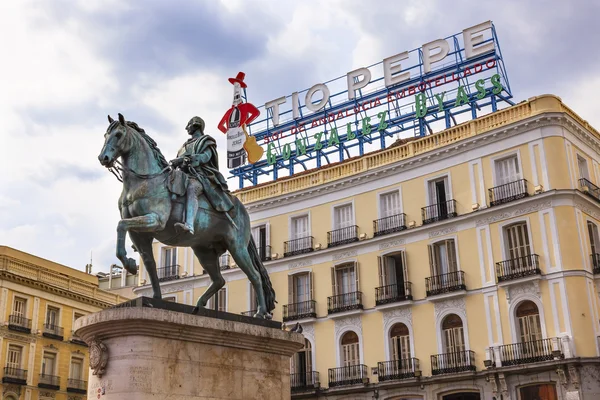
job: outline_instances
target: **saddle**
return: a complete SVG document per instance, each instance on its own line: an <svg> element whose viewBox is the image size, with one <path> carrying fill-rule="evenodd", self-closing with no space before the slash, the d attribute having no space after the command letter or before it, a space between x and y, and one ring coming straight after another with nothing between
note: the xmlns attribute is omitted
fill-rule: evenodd
<svg viewBox="0 0 600 400"><path fill-rule="evenodd" d="M171 195L173 201L178 202L183 202L186 198L186 193L190 178L187 174L179 169L173 169L169 174L167 182L167 188ZM229 193L225 193L221 196L218 196L214 185L207 183L210 187L204 187L204 191L203 193L210 206L213 209L218 212L225 212L231 210L233 207L233 201Z"/></svg>
<svg viewBox="0 0 600 400"><path fill-rule="evenodd" d="M189 178L187 174L179 169L173 169L170 173L168 178L167 185L168 191L176 197L184 197L189 183Z"/></svg>

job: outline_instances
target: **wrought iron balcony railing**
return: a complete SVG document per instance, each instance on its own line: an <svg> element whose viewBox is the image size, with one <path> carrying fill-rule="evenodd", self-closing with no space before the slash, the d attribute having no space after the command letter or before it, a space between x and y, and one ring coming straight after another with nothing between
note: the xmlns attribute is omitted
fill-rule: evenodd
<svg viewBox="0 0 600 400"><path fill-rule="evenodd" d="M329 388L335 387L352 385L359 384L368 384L369 382L367 366L362 364L348 366L335 368L331 368L328 370L329 380Z"/></svg>
<svg viewBox="0 0 600 400"><path fill-rule="evenodd" d="M579 188L582 192L595 199L600 201L600 188L591 182L587 179L583 178L580 178L578 184L579 182Z"/></svg>
<svg viewBox="0 0 600 400"><path fill-rule="evenodd" d="M406 214L402 213L378 219L373 221L374 231L374 235L375 237L401 231L406 229L405 218L406 220Z"/></svg>
<svg viewBox="0 0 600 400"><path fill-rule="evenodd" d="M419 364L419 360L416 358L404 358L406 359L401 359L383 362L378 362L378 378L379 382L404 379L415 377L415 371L420 371Z"/></svg>
<svg viewBox="0 0 600 400"><path fill-rule="evenodd" d="M448 200L448 201L424 207L422 207L422 218L423 224L427 224L443 220L457 216L456 207L456 200Z"/></svg>
<svg viewBox="0 0 600 400"><path fill-rule="evenodd" d="M456 271L445 274L433 276L426 278L426 295L430 296L462 290L466 290L464 271Z"/></svg>
<svg viewBox="0 0 600 400"><path fill-rule="evenodd" d="M328 297L328 313L330 314L352 310L363 309L362 298L362 292L357 291L355 292L346 293Z"/></svg>
<svg viewBox="0 0 600 400"><path fill-rule="evenodd" d="M500 360L502 366L510 366L538 362L554 360L555 356L553 352L552 340L558 343L557 339L548 338L539 340L511 344L499 346ZM556 354L559 358L563 358L563 353L557 350Z"/></svg>
<svg viewBox="0 0 600 400"><path fill-rule="evenodd" d="M167 266L160 268L158 268L157 271L159 282L174 280L179 279L180 277L180 266L178 265L169 265L171 266Z"/></svg>
<svg viewBox="0 0 600 400"><path fill-rule="evenodd" d="M9 321L8 329L27 333L31 333L31 320L19 315L13 314L9 316Z"/></svg>
<svg viewBox="0 0 600 400"><path fill-rule="evenodd" d="M299 238L287 241L284 242L284 257L294 256L295 255L308 253L314 250L313 242L314 244L314 238L311 236L307 236L305 237Z"/></svg>
<svg viewBox="0 0 600 400"><path fill-rule="evenodd" d="M319 372L315 371L300 373L294 373L290 374L291 388L291 392L299 392L312 391L320 388L320 383Z"/></svg>
<svg viewBox="0 0 600 400"><path fill-rule="evenodd" d="M87 388L88 384L87 381L69 378L67 384L67 392L77 393L84 394L87 392Z"/></svg>
<svg viewBox="0 0 600 400"><path fill-rule="evenodd" d="M498 282L502 282L535 275L540 275L541 273L539 266L539 256L536 254L532 254L516 258L496 263L496 273Z"/></svg>
<svg viewBox="0 0 600 400"><path fill-rule="evenodd" d="M316 318L316 301L312 300L289 304L283 306L283 320L284 322L306 318Z"/></svg>
<svg viewBox="0 0 600 400"><path fill-rule="evenodd" d="M358 226L354 225L330 231L327 234L328 247L333 247L350 243L355 242L359 240L358 231Z"/></svg>
<svg viewBox="0 0 600 400"><path fill-rule="evenodd" d="M38 383L38 387L42 388L53 389L58 390L60 386L60 377L58 376L49 375L45 374L40 374L39 377Z"/></svg>
<svg viewBox="0 0 600 400"><path fill-rule="evenodd" d="M525 179L522 179L511 182L488 189L490 206L494 206L506 203L523 198L528 196L528 183Z"/></svg>
<svg viewBox="0 0 600 400"><path fill-rule="evenodd" d="M4 374L2 379L2 383L10 383L22 385L25 385L27 380L27 370L11 367L4 367Z"/></svg>
<svg viewBox="0 0 600 400"><path fill-rule="evenodd" d="M253 317L257 312L257 310L255 309L253 310L252 310L241 312L241 315Z"/></svg>
<svg viewBox="0 0 600 400"><path fill-rule="evenodd" d="M600 274L600 254L594 253L596 254L591 254L592 263L593 271L594 274Z"/></svg>
<svg viewBox="0 0 600 400"><path fill-rule="evenodd" d="M450 374L476 370L475 361L475 353L472 351L465 350L461 351L434 355L431 356L432 375Z"/></svg>
<svg viewBox="0 0 600 400"><path fill-rule="evenodd" d="M270 245L266 245L262 246L262 245L257 248L261 261L265 262L266 261L271 261L272 257L272 252L271 247Z"/></svg>
<svg viewBox="0 0 600 400"><path fill-rule="evenodd" d="M412 300L411 282L407 281L399 284L394 284L380 287L376 288L376 305L381 305L408 300Z"/></svg>
<svg viewBox="0 0 600 400"><path fill-rule="evenodd" d="M59 340L63 340L64 338L64 330L62 327L52 324L45 323L44 326L42 335L46 337L47 337Z"/></svg>

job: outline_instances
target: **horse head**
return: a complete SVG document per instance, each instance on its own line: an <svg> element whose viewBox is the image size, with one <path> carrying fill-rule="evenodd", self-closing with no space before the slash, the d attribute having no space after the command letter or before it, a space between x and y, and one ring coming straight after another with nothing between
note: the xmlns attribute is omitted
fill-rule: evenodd
<svg viewBox="0 0 600 400"><path fill-rule="evenodd" d="M106 167L111 167L117 158L118 158L125 154L128 150L127 140L126 140L128 132L128 127L122 114L119 113L118 121L115 121L109 114L108 119L110 124L104 136L105 140L103 147L98 158L101 164Z"/></svg>

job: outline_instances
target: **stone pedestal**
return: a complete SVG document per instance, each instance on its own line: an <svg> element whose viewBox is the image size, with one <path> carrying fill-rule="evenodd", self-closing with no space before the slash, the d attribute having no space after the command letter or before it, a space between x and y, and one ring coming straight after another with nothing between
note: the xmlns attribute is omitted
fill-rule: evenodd
<svg viewBox="0 0 600 400"><path fill-rule="evenodd" d="M90 368L87 397L91 400L135 400L250 399L271 400L290 399L290 356L303 347L304 339L302 335L281 330L281 323L209 310L201 310L199 315L191 315L192 307L145 298L139 298L115 307L79 319L75 324L76 334L90 345Z"/></svg>

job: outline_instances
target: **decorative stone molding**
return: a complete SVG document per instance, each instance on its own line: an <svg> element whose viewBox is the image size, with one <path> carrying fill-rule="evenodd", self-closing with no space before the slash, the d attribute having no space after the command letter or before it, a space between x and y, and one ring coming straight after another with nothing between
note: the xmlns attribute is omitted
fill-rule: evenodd
<svg viewBox="0 0 600 400"><path fill-rule="evenodd" d="M189 290L193 289L193 284L189 283L190 284L169 285L161 286L161 290L163 294L171 293L176 292L182 291Z"/></svg>
<svg viewBox="0 0 600 400"><path fill-rule="evenodd" d="M453 225L453 226L443 229L429 232L429 238L433 238L446 235L457 231L457 229L456 225Z"/></svg>
<svg viewBox="0 0 600 400"><path fill-rule="evenodd" d="M533 281L524 283L516 285L508 286L505 291L507 301L510 306L511 302L526 294L533 294L541 300L541 293L538 280Z"/></svg>
<svg viewBox="0 0 600 400"><path fill-rule="evenodd" d="M312 323L309 323L302 325L303 330L302 334L313 343L314 343L315 339L315 335L314 324Z"/></svg>
<svg viewBox="0 0 600 400"><path fill-rule="evenodd" d="M355 256L357 256L358 252L357 250L346 250L348 251L339 252L332 255L332 261L334 261L338 260Z"/></svg>
<svg viewBox="0 0 600 400"><path fill-rule="evenodd" d="M89 363L90 367L93 371L93 375L96 375L101 378L104 373L105 373L108 359L108 350L105 344L100 341L95 337L93 337L89 344L89 356L90 358Z"/></svg>
<svg viewBox="0 0 600 400"><path fill-rule="evenodd" d="M293 262L288 265L288 269L293 269L302 267L311 266L312 264L312 260L310 259L304 259L306 260L301 260Z"/></svg>
<svg viewBox="0 0 600 400"><path fill-rule="evenodd" d="M334 327L335 337L338 337L341 331L349 327L353 329L361 338L362 336L362 324L360 316L350 316L350 317L339 319L334 320Z"/></svg>
<svg viewBox="0 0 600 400"><path fill-rule="evenodd" d="M502 372L498 375L500 386L500 387L503 399L507 400L511 400L510 394L509 394L505 376Z"/></svg>
<svg viewBox="0 0 600 400"><path fill-rule="evenodd" d="M19 385L3 383L3 389L2 394L3 392L3 398L5 398L12 394L13 395L17 398L20 398L21 390L21 385Z"/></svg>
<svg viewBox="0 0 600 400"><path fill-rule="evenodd" d="M5 331L1 331L3 332L0 332L0 337L6 338L7 339L20 341L22 342L33 343L36 341L35 337L28 336L16 334L9 332Z"/></svg>
<svg viewBox="0 0 600 400"><path fill-rule="evenodd" d="M600 214L597 212L591 207L583 203L577 202L579 201L575 201L574 204L575 207L585 213L591 216L596 219L600 219Z"/></svg>
<svg viewBox="0 0 600 400"><path fill-rule="evenodd" d="M573 388L573 389L578 390L579 388L580 383L579 374L577 369L575 365L572 364L568 366L568 368L569 376L571 384Z"/></svg>
<svg viewBox="0 0 600 400"><path fill-rule="evenodd" d="M409 306L395 309L383 311L382 314L383 320L384 332L389 332L387 331L391 328L391 324L395 321L400 319L408 321L412 326L412 310Z"/></svg>
<svg viewBox="0 0 600 400"><path fill-rule="evenodd" d="M55 399L56 395L56 393L52 391L40 391L39 394L39 398L40 400L47 399Z"/></svg>
<svg viewBox="0 0 600 400"><path fill-rule="evenodd" d="M568 384L567 377L565 372L564 367L560 366L556 368L557 376L558 374L560 384L566 389Z"/></svg>
<svg viewBox="0 0 600 400"><path fill-rule="evenodd" d="M47 349L54 350L58 350L58 349L55 345L51 343L52 344L45 345L44 348Z"/></svg>
<svg viewBox="0 0 600 400"><path fill-rule="evenodd" d="M490 378L490 380L492 388L492 392L495 396L497 394L498 390L498 386L497 382L496 377L495 375L491 375Z"/></svg>
<svg viewBox="0 0 600 400"><path fill-rule="evenodd" d="M521 208L513 211L509 211L494 215L490 216L486 218L476 220L476 227L487 225L495 222L530 213L551 207L553 203L549 200L532 204L531 204L526 207Z"/></svg>
<svg viewBox="0 0 600 400"><path fill-rule="evenodd" d="M383 250L401 245L405 244L405 240L403 239L396 239L389 241L380 243L379 246L379 250Z"/></svg>
<svg viewBox="0 0 600 400"><path fill-rule="evenodd" d="M434 303L434 307L436 320L439 319L440 315L445 311L449 309L457 310L464 316L466 316L466 307L464 297L458 297L460 298L449 299L444 301L436 302Z"/></svg>

